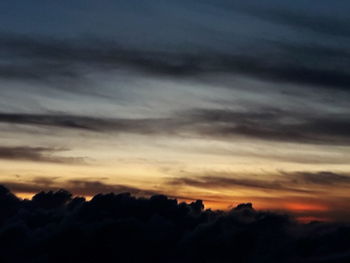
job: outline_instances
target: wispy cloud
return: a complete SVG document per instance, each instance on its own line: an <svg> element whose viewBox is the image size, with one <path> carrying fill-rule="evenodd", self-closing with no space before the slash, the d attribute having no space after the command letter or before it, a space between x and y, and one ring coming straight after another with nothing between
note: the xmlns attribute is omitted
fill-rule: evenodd
<svg viewBox="0 0 350 263"><path fill-rule="evenodd" d="M186 52L176 51L151 51L126 48L114 42L85 40L77 41L60 41L60 40L8 35L0 36L0 46L3 51L0 55L4 62L0 67L0 77L6 79L16 79L49 80L53 78L70 79L82 78L89 68L96 70L124 69L162 76L185 77L193 77L215 73L221 73L247 76L272 82L310 85L314 87L338 89L347 91L350 83L350 73L347 69L349 65L349 50L330 46L312 46L312 52L306 52L310 45L300 44L292 48L287 44L265 41L263 47L255 47L259 52L244 49L239 52L216 52L208 50L195 50ZM323 52L316 52L322 48Z"/></svg>
<svg viewBox="0 0 350 263"><path fill-rule="evenodd" d="M191 117L199 123L207 124L196 130L201 134L220 138L221 137L225 138L238 135L265 140L274 141L280 141L306 143L325 144L342 144L346 145L349 143L350 125L350 117L346 114L330 114L327 116L310 115L306 113L301 114L275 109L263 109L253 110L245 112L241 112L226 110L194 110Z"/></svg>
<svg viewBox="0 0 350 263"><path fill-rule="evenodd" d="M177 129L182 126L181 120L161 118L162 119L140 119L112 118L102 118L83 116L59 114L57 115L47 114L0 113L0 122L4 123L21 124L26 125L43 126L82 130L93 132L135 133L142 134L167 133Z"/></svg>
<svg viewBox="0 0 350 263"><path fill-rule="evenodd" d="M196 109L175 113L165 118L136 118L132 119L122 118L102 118L62 114L44 114L0 113L0 123L20 124L25 125L53 127L91 132L124 133L147 135L174 134L183 134L210 137L218 139L228 139L239 136L270 141L303 143L320 144L329 144L348 145L350 142L350 117L346 114L310 115L306 113L295 113L276 109L266 108L261 108L256 110L242 111L238 111L215 109Z"/></svg>
<svg viewBox="0 0 350 263"><path fill-rule="evenodd" d="M51 148L47 147L38 147L18 146L14 147L8 146L0 146L0 159L15 161L22 161L45 162L51 163L72 164L81 164L85 163L85 158L77 157L67 157L55 156L55 154L64 151L64 149Z"/></svg>
<svg viewBox="0 0 350 263"><path fill-rule="evenodd" d="M19 193L36 193L40 191L55 190L61 189L63 188L71 192L76 195L87 196L92 196L99 193L121 193L128 192L136 195L145 196L150 196L158 193L152 190L144 189L139 188L131 186L119 184L109 184L105 183L100 180L88 180L74 179L63 181L57 180L60 178L39 177L29 180L20 182L16 181L9 181L1 182L13 191Z"/></svg>
<svg viewBox="0 0 350 263"><path fill-rule="evenodd" d="M203 176L197 177L191 176L187 177L177 178L169 180L169 185L177 187L189 186L204 189L213 189L220 190L227 189L225 190L234 189L255 189L265 191L278 191L300 193L308 194L312 193L316 193L316 191L303 189L294 188L291 186L285 185L284 182L276 180L274 181L264 180L260 179L260 180L255 179L227 177L221 177L213 175L214 176Z"/></svg>
<svg viewBox="0 0 350 263"><path fill-rule="evenodd" d="M350 176L346 174L334 173L335 172L326 171L323 171L314 173L310 172L298 172L290 174L285 174L291 181L297 184L310 184L324 186L336 186L347 187L350 183Z"/></svg>
<svg viewBox="0 0 350 263"><path fill-rule="evenodd" d="M250 7L240 7L239 9L241 12L249 14L270 22L274 24L285 25L299 31L304 30L310 33L322 34L329 37L342 37L346 38L350 37L350 25L348 20L335 16L332 14L322 14L310 11L311 12L289 8L288 9L282 8L262 8L264 7L257 8L250 5Z"/></svg>
<svg viewBox="0 0 350 263"><path fill-rule="evenodd" d="M350 185L350 175L336 173L328 171L322 171L320 172L281 172L276 175L265 176L263 175L253 177L248 175L240 176L236 174L231 174L215 172L207 172L203 175L195 174L188 174L185 176L169 179L168 184L175 187L184 186L188 186L203 189L214 189L218 190L227 189L252 189L266 191L275 191L306 194L316 195L321 193L326 186L329 192L330 187L340 187L344 189ZM313 185L313 189L309 187Z"/></svg>

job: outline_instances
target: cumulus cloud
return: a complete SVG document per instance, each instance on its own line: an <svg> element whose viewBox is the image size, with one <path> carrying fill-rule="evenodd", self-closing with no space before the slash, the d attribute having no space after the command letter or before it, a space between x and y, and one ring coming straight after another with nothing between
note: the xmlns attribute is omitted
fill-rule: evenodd
<svg viewBox="0 0 350 263"><path fill-rule="evenodd" d="M306 225L298 223L287 215L255 210L250 203L241 204L228 212L205 210L202 201L198 200L188 204L179 202L163 195L154 195L148 198L137 198L129 194L98 194L89 201L75 196L65 190L42 192L35 195L32 200L20 200L2 185L0 191L1 212L0 231L0 257L3 262L84 262L107 261L134 262L233 262L347 262L350 258L348 247L350 228L348 224L314 222Z"/></svg>

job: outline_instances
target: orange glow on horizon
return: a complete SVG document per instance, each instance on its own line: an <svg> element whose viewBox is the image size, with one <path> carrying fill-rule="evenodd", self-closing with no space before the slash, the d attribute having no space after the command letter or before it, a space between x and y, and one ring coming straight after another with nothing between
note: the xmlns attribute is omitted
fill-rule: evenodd
<svg viewBox="0 0 350 263"><path fill-rule="evenodd" d="M314 216L308 216L306 212L325 212L329 211L329 208L323 205L319 204L302 203L290 202L282 205L283 209L277 209L277 205L273 202L269 205L263 202L253 202L253 207L257 210L266 210L288 212L292 215L299 212L304 212L305 215L296 217L296 220L301 223L309 223L313 221L319 221L328 222L332 220L326 216L322 216L318 217ZM240 202L221 201L209 200L203 202L205 209L228 211L235 207L240 203L245 203L244 201ZM26 199L30 200L37 193L15 192L16 196L22 199ZM168 198L174 198L178 200L178 203L184 202L189 204L197 199L186 199L171 197ZM84 197L88 202L94 197L90 195L74 195Z"/></svg>
<svg viewBox="0 0 350 263"><path fill-rule="evenodd" d="M287 203L286 205L285 203L285 208L290 211L327 211L329 210L329 208L323 205L319 204L301 203Z"/></svg>
<svg viewBox="0 0 350 263"><path fill-rule="evenodd" d="M22 199L26 199L31 200L32 198L35 194L31 193L19 192L14 192L14 193L18 198Z"/></svg>

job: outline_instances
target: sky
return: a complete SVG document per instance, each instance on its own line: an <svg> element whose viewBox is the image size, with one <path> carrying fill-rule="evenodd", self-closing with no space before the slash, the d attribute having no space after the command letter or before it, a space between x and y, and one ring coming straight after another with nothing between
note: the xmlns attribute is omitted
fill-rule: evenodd
<svg viewBox="0 0 350 263"><path fill-rule="evenodd" d="M257 209L284 210L290 211L302 220L325 220L350 221L350 88L350 23L348 17L349 1L286 1L268 0L264 1L152 0L98 1L86 0L36 1L2 0L0 6L0 182L20 197L28 198L39 191L64 188L76 195L90 197L98 193L127 192L140 196L148 196L157 193L188 201L202 199L207 208L228 209L242 202L252 202Z"/></svg>

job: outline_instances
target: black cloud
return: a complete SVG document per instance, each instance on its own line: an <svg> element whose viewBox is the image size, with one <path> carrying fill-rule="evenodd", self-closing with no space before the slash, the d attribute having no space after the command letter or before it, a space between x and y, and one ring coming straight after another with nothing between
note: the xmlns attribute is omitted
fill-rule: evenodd
<svg viewBox="0 0 350 263"><path fill-rule="evenodd" d="M162 195L155 195L149 198L137 198L127 194L98 194L90 201L80 198L74 198L69 192L62 190L55 192L41 192L34 196L32 200L21 200L17 198L1 185L0 190L1 213L0 230L0 257L2 262L94 262L98 261L125 262L204 262L212 263L237 262L348 262L350 258L349 248L350 236L350 226L346 224L332 223L312 223L304 225L296 223L290 216L263 211L256 211L250 203L240 205L228 212L205 210L201 200L189 204L181 203Z"/></svg>

